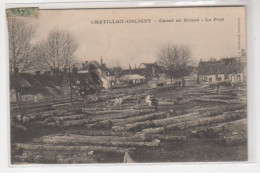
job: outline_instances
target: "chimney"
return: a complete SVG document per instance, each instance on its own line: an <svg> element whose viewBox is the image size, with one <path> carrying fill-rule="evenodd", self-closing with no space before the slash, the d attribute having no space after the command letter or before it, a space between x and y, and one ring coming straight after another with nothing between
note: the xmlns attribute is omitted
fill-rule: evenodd
<svg viewBox="0 0 260 179"><path fill-rule="evenodd" d="M136 63L135 65L135 69L137 69Z"/></svg>
<svg viewBox="0 0 260 179"><path fill-rule="evenodd" d="M101 59L100 62L102 66L103 64L103 60L101 55Z"/></svg>
<svg viewBox="0 0 260 179"><path fill-rule="evenodd" d="M129 69L131 75L131 65L129 63Z"/></svg>

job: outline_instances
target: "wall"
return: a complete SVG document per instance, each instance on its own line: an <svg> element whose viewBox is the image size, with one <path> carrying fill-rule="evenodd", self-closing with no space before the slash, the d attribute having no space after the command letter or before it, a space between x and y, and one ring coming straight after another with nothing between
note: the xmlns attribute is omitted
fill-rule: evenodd
<svg viewBox="0 0 260 179"><path fill-rule="evenodd" d="M199 75L199 82L202 83L212 83L216 82L216 75Z"/></svg>
<svg viewBox="0 0 260 179"><path fill-rule="evenodd" d="M229 81L236 82L243 82L244 81L244 77L243 73L239 73L237 74L229 74L228 77Z"/></svg>

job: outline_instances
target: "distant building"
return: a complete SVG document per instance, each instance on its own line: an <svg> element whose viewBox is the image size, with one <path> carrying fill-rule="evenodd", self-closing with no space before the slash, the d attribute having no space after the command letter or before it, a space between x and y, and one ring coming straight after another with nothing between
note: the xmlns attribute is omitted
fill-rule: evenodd
<svg viewBox="0 0 260 179"><path fill-rule="evenodd" d="M62 92L61 88L60 87L62 84L62 80L55 77L49 74L45 73L46 74L41 74L37 71L36 74L21 73L15 73L15 75L11 75L10 78L10 97L11 103L16 101L16 90L20 101L21 102L35 102L40 101L57 98L57 97L61 96Z"/></svg>
<svg viewBox="0 0 260 179"><path fill-rule="evenodd" d="M126 75L123 75L120 79L121 82L125 84L140 84L145 82L146 81L145 77L137 74L130 74Z"/></svg>
<svg viewBox="0 0 260 179"><path fill-rule="evenodd" d="M101 63L99 63L96 61L95 60L91 61L86 61L82 63L82 67L78 70L78 74L81 75L81 79L83 79L85 75L87 81L91 82L93 84L89 84L93 86L94 85L97 87L110 88L116 84L116 78L114 74L113 70L109 69L103 61L102 56L101 58Z"/></svg>
<svg viewBox="0 0 260 179"><path fill-rule="evenodd" d="M246 80L246 62L242 61L237 58L226 58L218 61L216 60L212 60L204 62L200 61L198 68L198 75L199 83L213 83L221 81L223 81L242 82Z"/></svg>
<svg viewBox="0 0 260 179"><path fill-rule="evenodd" d="M74 78L74 81L76 81L77 89L77 90L80 94L93 93L100 90L103 86L102 76L102 72L100 68L100 64L98 62L94 61L86 61L82 63L82 67L73 74Z"/></svg>

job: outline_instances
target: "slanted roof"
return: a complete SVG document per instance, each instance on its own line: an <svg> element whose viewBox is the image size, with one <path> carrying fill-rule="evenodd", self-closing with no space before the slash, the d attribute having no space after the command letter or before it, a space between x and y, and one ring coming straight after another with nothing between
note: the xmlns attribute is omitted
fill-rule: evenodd
<svg viewBox="0 0 260 179"><path fill-rule="evenodd" d="M221 60L222 61L220 61L200 62L199 66L198 67L198 74L201 75L207 75L224 74L231 74L242 73L244 70L246 66L246 63L244 62L237 61L233 61L229 63L224 62L226 61Z"/></svg>
<svg viewBox="0 0 260 179"><path fill-rule="evenodd" d="M145 76L146 71L143 69L139 68L137 69L129 69L121 70L120 74L121 76L125 75L136 74L140 75Z"/></svg>
<svg viewBox="0 0 260 179"><path fill-rule="evenodd" d="M156 72L157 73L163 73L164 71L163 70L158 64L154 63L142 63L139 67L140 69L141 65L144 65L148 70L152 71L152 69L153 67Z"/></svg>
<svg viewBox="0 0 260 179"><path fill-rule="evenodd" d="M133 80L140 79L138 80L145 79L145 77L137 74L129 74L127 75L123 75L120 79L124 81Z"/></svg>
<svg viewBox="0 0 260 179"><path fill-rule="evenodd" d="M22 73L20 74L13 75L10 77L11 85L11 89L15 89L13 88L19 89L22 94L35 94L39 93L46 94L59 94L60 92L61 91L57 89L53 83L48 80L48 75L35 75L27 73Z"/></svg>

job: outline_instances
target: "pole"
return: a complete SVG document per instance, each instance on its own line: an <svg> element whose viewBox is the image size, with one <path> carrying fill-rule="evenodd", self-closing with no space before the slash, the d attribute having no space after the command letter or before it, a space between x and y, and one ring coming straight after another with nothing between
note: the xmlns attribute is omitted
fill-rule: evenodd
<svg viewBox="0 0 260 179"><path fill-rule="evenodd" d="M73 104L72 100L73 102L72 95L72 88L71 79L72 81L70 66L69 69L69 83L70 93L70 97L71 105Z"/></svg>

